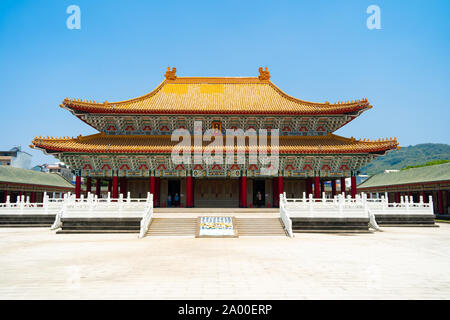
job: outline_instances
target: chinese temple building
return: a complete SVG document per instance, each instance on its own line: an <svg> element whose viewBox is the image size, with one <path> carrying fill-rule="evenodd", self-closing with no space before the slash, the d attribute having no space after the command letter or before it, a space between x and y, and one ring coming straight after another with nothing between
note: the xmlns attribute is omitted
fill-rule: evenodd
<svg viewBox="0 0 450 320"><path fill-rule="evenodd" d="M71 166L76 172L76 196L81 197L81 176L86 178L86 192L92 191L93 179L97 180L94 192L100 193L101 180L109 180L109 189L113 197L130 192L132 198L145 197L148 191L154 194L155 206L179 205L189 207L252 207L258 203L263 206L277 206L280 192L286 192L288 197L301 197L304 192L320 198L324 180L332 181L332 193L336 195L336 180L352 177L351 196L356 195L356 175L359 169L378 156L398 147L397 139L386 139L373 141L342 137L332 133L372 107L367 99L334 103L316 103L297 99L286 94L272 82L268 70L260 68L258 77L177 77L175 68L168 68L163 81L156 89L140 97L119 102L97 102L66 98L60 106L97 130L97 134L72 138L35 137L32 147L41 149ZM225 137L228 129L256 130L263 129L279 129L279 166L275 175L264 172L259 165L249 162L249 155L257 151L249 146L249 137L245 136L245 163L207 163L177 164L172 161L171 154L173 147L179 143L171 139L172 132L177 129L184 129L194 136L194 124L201 120L201 132L213 128ZM209 146L210 141L201 141L201 148L204 152ZM229 147L222 146L223 156ZM178 195L179 203L174 202Z"/></svg>

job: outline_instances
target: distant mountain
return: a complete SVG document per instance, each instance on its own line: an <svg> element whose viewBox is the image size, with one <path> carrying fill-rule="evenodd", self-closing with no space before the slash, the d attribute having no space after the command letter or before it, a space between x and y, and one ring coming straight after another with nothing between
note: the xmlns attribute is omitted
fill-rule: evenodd
<svg viewBox="0 0 450 320"><path fill-rule="evenodd" d="M402 149L389 152L387 155L378 157L377 159L371 162L360 170L360 174L368 174L370 175L383 172L387 169L401 169L407 166L421 165L434 160L450 160L450 145L446 144L440 144L428 143L426 144L421 144L400 148Z"/></svg>

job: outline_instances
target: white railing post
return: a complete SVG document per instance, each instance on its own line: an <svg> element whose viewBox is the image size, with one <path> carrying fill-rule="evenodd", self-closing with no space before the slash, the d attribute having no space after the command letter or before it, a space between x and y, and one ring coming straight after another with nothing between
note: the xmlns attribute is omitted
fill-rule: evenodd
<svg viewBox="0 0 450 320"><path fill-rule="evenodd" d="M139 238L143 238L146 234L150 226L153 214L153 194L148 193L145 209L143 216L140 223L140 229Z"/></svg>
<svg viewBox="0 0 450 320"><path fill-rule="evenodd" d="M313 210L313 195L311 194L309 194L309 211L312 216Z"/></svg>
<svg viewBox="0 0 450 320"><path fill-rule="evenodd" d="M434 210L433 199L431 195L430 194L429 199L430 213L433 214L434 214Z"/></svg>
<svg viewBox="0 0 450 320"><path fill-rule="evenodd" d="M292 225L292 221L288 214L286 207L287 201L285 192L284 194L280 194L280 207L279 205L280 211L280 218L284 226L284 228L287 233L289 237L293 237Z"/></svg>
<svg viewBox="0 0 450 320"><path fill-rule="evenodd" d="M122 212L123 206L123 195L121 192L119 195L119 212Z"/></svg>
<svg viewBox="0 0 450 320"><path fill-rule="evenodd" d="M64 213L67 208L68 203L70 198L68 195L65 195L64 200L62 206L55 216L55 220L52 226L51 225L51 230L55 230L61 228L62 226L62 218Z"/></svg>

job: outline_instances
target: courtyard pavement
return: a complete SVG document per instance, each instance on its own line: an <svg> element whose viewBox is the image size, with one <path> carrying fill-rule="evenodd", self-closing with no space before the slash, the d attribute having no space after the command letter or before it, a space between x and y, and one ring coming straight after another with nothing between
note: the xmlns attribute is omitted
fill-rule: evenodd
<svg viewBox="0 0 450 320"><path fill-rule="evenodd" d="M296 233L295 238L279 237L247 237L222 239L174 237L149 237L139 240L136 234L57 234L46 228L0 228L0 299L354 299L450 299L450 224L440 224L440 228L383 228L384 231L371 234L332 234Z"/></svg>

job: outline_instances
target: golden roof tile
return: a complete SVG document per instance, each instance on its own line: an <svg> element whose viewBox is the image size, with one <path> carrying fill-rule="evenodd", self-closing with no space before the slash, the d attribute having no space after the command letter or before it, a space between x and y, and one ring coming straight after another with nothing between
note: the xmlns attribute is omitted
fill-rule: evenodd
<svg viewBox="0 0 450 320"><path fill-rule="evenodd" d="M92 113L114 114L119 113L148 114L289 114L298 115L303 114L307 115L322 114L342 114L372 108L366 99L356 100L343 103L318 103L301 100L288 95L270 81L270 72L261 68L259 77L179 77L175 75L176 69L169 70L165 73L166 78L155 90L138 98L117 102L93 102L76 99L73 100L66 98L61 106L69 109Z"/></svg>

